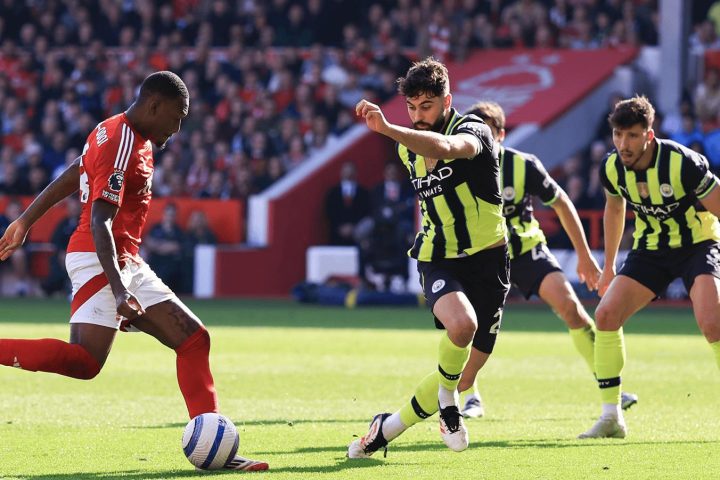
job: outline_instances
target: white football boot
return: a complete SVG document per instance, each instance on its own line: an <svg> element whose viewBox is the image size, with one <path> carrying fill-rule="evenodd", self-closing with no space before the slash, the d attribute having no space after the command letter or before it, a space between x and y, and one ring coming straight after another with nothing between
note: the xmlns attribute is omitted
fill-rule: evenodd
<svg viewBox="0 0 720 480"><path fill-rule="evenodd" d="M461 413L466 418L479 418L484 416L484 408L482 400L479 396L471 395L473 396L468 396L464 406Z"/></svg>
<svg viewBox="0 0 720 480"><path fill-rule="evenodd" d="M639 398L636 394L625 392L621 392L621 406L622 410L627 410L634 405L638 403Z"/></svg>
<svg viewBox="0 0 720 480"><path fill-rule="evenodd" d="M440 431L443 442L453 451L460 452L466 449L469 444L469 439L468 432L464 424L462 415L456 405L451 405L447 407L439 409L439 417Z"/></svg>
<svg viewBox="0 0 720 480"><path fill-rule="evenodd" d="M374 454L378 449L384 449L385 457L387 454L387 448L388 442L385 438L382 431L382 423L392 414L388 413L382 413L374 416L370 423L369 430L365 436L355 440L348 446L347 457L352 459L363 458L368 458Z"/></svg>
<svg viewBox="0 0 720 480"><path fill-rule="evenodd" d="M587 431L577 436L578 439L595 438L625 438L627 433L627 426L622 418L619 419L614 417L600 417L598 421Z"/></svg>

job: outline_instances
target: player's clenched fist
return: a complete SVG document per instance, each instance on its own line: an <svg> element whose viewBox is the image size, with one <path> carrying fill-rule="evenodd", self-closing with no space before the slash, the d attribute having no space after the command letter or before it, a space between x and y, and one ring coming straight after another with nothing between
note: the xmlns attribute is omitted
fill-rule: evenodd
<svg viewBox="0 0 720 480"><path fill-rule="evenodd" d="M145 311L135 296L126 291L119 293L116 297L117 315L133 321L137 317L144 315Z"/></svg>
<svg viewBox="0 0 720 480"><path fill-rule="evenodd" d="M383 114L379 106L364 99L356 104L356 114L365 119L367 126L372 130L382 134L387 127L388 123Z"/></svg>

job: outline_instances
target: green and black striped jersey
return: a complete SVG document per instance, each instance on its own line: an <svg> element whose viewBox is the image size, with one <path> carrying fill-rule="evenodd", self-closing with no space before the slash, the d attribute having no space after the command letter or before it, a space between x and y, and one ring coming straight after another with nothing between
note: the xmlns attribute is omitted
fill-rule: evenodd
<svg viewBox="0 0 720 480"><path fill-rule="evenodd" d="M422 225L408 254L419 261L428 261L445 258L456 258L470 255L486 248L506 238L507 232L502 212L502 200L500 196L498 146L494 141L489 127L477 117L472 115L462 116L453 108L443 134L450 135L462 133L477 137L481 147L480 153L472 159L439 159L432 173L427 171L424 157L416 154L400 143L397 148L399 156L408 170L412 184L419 200L422 217Z"/></svg>
<svg viewBox="0 0 720 480"><path fill-rule="evenodd" d="M720 240L720 224L715 216L704 209L698 201L708 195L718 182L705 157L673 141L656 138L657 143L652 164L646 170L636 171L625 168L615 149L607 155L600 169L601 182L609 194L615 196L621 195L636 214L633 250L654 250L689 246L707 240Z"/></svg>
<svg viewBox="0 0 720 480"><path fill-rule="evenodd" d="M559 194L559 188L536 156L510 148L501 147L500 156L503 211L509 233L509 250L511 259L517 257L529 251L538 244L547 242L545 236L533 214L532 197L537 196L546 205L550 205L555 202Z"/></svg>

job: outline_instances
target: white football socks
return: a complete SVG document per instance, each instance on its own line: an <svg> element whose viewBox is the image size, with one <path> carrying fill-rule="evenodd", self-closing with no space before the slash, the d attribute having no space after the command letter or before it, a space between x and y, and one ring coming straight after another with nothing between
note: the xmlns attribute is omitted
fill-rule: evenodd
<svg viewBox="0 0 720 480"><path fill-rule="evenodd" d="M602 418L608 418L621 419L623 418L620 404L610 403L602 403Z"/></svg>
<svg viewBox="0 0 720 480"><path fill-rule="evenodd" d="M392 414L392 415L385 419L382 426L382 430L384 438L389 442L397 437L407 429L407 426L404 425L400 417L400 413L399 411Z"/></svg>
<svg viewBox="0 0 720 480"><path fill-rule="evenodd" d="M457 390L458 389L450 390L447 389L440 385L438 392L438 396L439 404L441 409L450 406L455 405L459 405L459 396Z"/></svg>

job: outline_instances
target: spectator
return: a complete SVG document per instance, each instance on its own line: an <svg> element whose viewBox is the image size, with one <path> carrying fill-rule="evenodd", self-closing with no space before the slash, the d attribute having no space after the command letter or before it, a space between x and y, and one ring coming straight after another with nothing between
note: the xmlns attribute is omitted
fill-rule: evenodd
<svg viewBox="0 0 720 480"><path fill-rule="evenodd" d="M176 222L177 214L177 207L172 203L167 203L164 209L162 220L151 228L145 242L149 255L148 262L153 271L174 291L183 292L183 270L186 266L183 262L183 255L184 233Z"/></svg>
<svg viewBox="0 0 720 480"><path fill-rule="evenodd" d="M704 136L697 121L694 116L687 114L682 117L682 125L681 130L670 136L671 140L675 141L685 146L689 146L691 143L696 142L702 144L704 140Z"/></svg>
<svg viewBox="0 0 720 480"><path fill-rule="evenodd" d="M53 232L50 242L53 248L53 252L49 262L49 275L42 281L40 285L44 293L49 296L57 292L59 292L66 296L71 293L71 287L68 275L65 266L65 260L66 250L71 236L78 224L81 208L81 204L79 200L76 196L70 196L65 200L65 204L67 211L67 215L58 224Z"/></svg>
<svg viewBox="0 0 720 480"><path fill-rule="evenodd" d="M15 296L25 296L31 293L31 286L28 269L29 263L29 253L25 246L18 248L10 258L10 262L0 262L0 272L2 272L2 291ZM0 236L2 236L9 225L20 216L23 210L23 205L18 199L12 199L7 203L4 214L0 215Z"/></svg>
<svg viewBox="0 0 720 480"><path fill-rule="evenodd" d="M198 195L199 198L226 199L230 199L230 188L226 180L225 175L222 171L215 170L211 173L206 187L201 190Z"/></svg>
<svg viewBox="0 0 720 480"><path fill-rule="evenodd" d="M355 232L356 240L360 248L360 276L369 281L375 275L379 275L382 282L380 286L382 290L389 290L395 278L402 280L402 286L406 284L408 276L408 267L406 251L412 243L414 235L414 212L415 202L414 195L407 181L401 181L398 163L388 163L385 167L383 180L370 191L371 214L360 222Z"/></svg>
<svg viewBox="0 0 720 480"><path fill-rule="evenodd" d="M669 137L677 133L682 129L683 123L683 117L689 115L694 117L694 109L693 102L689 95L686 92L681 100L678 111L668 112L664 115L660 124L660 131L664 133L664 135L659 135L657 128L655 133L662 137Z"/></svg>
<svg viewBox="0 0 720 480"><path fill-rule="evenodd" d="M185 258L183 262L185 266L183 269L183 292L188 293L193 293L194 275L194 269L195 247L199 245L214 245L218 242L216 236L210 228L206 214L201 210L196 210L190 213L185 234L183 249Z"/></svg>
<svg viewBox="0 0 720 480"><path fill-rule="evenodd" d="M704 81L697 86L695 93L695 111L700 122L702 123L704 131L708 131L720 126L720 71L716 68L710 68L707 72Z"/></svg>
<svg viewBox="0 0 720 480"><path fill-rule="evenodd" d="M604 200L605 202L604 189L600 182L600 176L599 169L601 168L602 162L608 150L607 144L601 140L595 140L590 147L590 165L587 177L587 185L583 196L579 205L575 207L579 209L600 209L604 208Z"/></svg>
<svg viewBox="0 0 720 480"><path fill-rule="evenodd" d="M188 171L186 182L186 188L188 193L192 195L197 195L206 188L210 179L211 167L207 152L204 148L198 148L193 153L193 161Z"/></svg>
<svg viewBox="0 0 720 480"><path fill-rule="evenodd" d="M325 210L329 225L329 244L334 245L355 245L354 235L355 229L359 222L370 214L370 208L369 195L366 189L357 183L356 176L356 169L353 163L347 162L342 165L340 183L331 189L326 196L325 205Z"/></svg>
<svg viewBox="0 0 720 480"><path fill-rule="evenodd" d="M286 170L290 170L300 164L306 157L306 147L303 138L299 135L294 135L290 140L288 151L282 156L282 161Z"/></svg>
<svg viewBox="0 0 720 480"><path fill-rule="evenodd" d="M232 195L242 198L268 186L282 172L300 164L324 146L329 138L344 134L356 122L351 108L364 96L384 101L395 95L394 78L408 68L410 59L420 50L433 48L440 58L452 51L458 61L470 54L472 49L514 45L542 48L556 46L566 30L582 23L577 46L654 43L657 31L657 2L624 0L580 1L575 0L409 1L350 2L339 0L274 0L267 2L222 0L162 2L41 2L5 2L0 29L0 158L0 194L28 194L63 170L68 158L73 159L82 151L86 135L100 118L121 112L133 100L135 84L149 70L168 69L181 73L194 99L189 117L163 156L175 156L156 171L155 190L158 195L195 196L207 191L214 171L224 171ZM696 25L693 43L702 51L720 44L710 21ZM46 178L26 162L39 146ZM279 157L284 170L271 159ZM245 163L244 154L250 158L250 170Z"/></svg>
<svg viewBox="0 0 720 480"><path fill-rule="evenodd" d="M15 162L11 161L3 163L3 177L0 183L0 195L4 194L12 196L19 195L26 195L30 193L30 186L26 178L22 177L20 174L18 165Z"/></svg>

